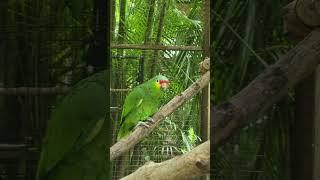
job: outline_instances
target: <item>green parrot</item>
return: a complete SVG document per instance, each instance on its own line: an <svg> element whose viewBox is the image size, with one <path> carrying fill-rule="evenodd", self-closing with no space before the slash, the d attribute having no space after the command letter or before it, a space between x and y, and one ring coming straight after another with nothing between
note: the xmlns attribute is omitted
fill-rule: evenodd
<svg viewBox="0 0 320 180"><path fill-rule="evenodd" d="M46 135L42 146L42 150L38 165L36 177L37 180L106 180L109 175L108 159L107 155L108 137L106 131L108 127L107 122L107 88L107 71L102 71L78 82L72 89L70 93L64 97L56 106L52 112L47 126Z"/></svg>
<svg viewBox="0 0 320 180"><path fill-rule="evenodd" d="M119 140L124 137L128 135L138 125L143 125L148 127L148 124L145 123L145 121L149 121L153 122L153 119L149 117L154 114L160 106L161 102L161 98L163 98L164 92L167 88L169 84L169 79L162 75L158 75L153 78L142 84L134 88L127 96L124 102L121 118L120 128L118 133L117 140Z"/></svg>

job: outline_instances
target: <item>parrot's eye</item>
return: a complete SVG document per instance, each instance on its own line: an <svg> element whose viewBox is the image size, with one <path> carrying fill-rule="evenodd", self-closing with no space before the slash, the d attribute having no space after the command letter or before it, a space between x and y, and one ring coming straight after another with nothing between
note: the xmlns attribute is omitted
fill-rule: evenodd
<svg viewBox="0 0 320 180"><path fill-rule="evenodd" d="M159 82L159 80L156 80L156 82Z"/></svg>

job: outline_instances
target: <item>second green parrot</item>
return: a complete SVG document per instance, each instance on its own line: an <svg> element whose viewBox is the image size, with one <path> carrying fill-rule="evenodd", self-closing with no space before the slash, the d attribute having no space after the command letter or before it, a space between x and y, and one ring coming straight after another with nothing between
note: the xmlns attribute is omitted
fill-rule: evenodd
<svg viewBox="0 0 320 180"><path fill-rule="evenodd" d="M109 178L109 167L107 155L106 155L109 139L106 131L108 127L107 117L107 79L108 71L102 71L78 82L66 96L57 103L51 115L46 132L46 136L42 145L41 153L37 170L36 180L105 180Z"/></svg>
<svg viewBox="0 0 320 180"><path fill-rule="evenodd" d="M128 135L137 125L142 124L148 126L144 121L151 120L150 116L154 114L157 111L161 104L161 100L164 96L164 92L167 88L169 84L168 78L162 75L158 75L153 78L142 84L136 87L128 94L126 98L123 106L121 118L120 129L118 133L117 140L119 140L124 137Z"/></svg>

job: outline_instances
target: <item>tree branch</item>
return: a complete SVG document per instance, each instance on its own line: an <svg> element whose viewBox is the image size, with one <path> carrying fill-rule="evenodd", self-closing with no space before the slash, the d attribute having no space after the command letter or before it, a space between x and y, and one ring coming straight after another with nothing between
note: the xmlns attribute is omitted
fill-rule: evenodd
<svg viewBox="0 0 320 180"><path fill-rule="evenodd" d="M210 77L210 71L208 71L198 80L194 83L192 85L179 95L174 97L173 99L161 108L158 112L154 114L153 118L155 122L148 128L144 128L146 127L139 126L128 136L122 139L115 144L110 148L110 159L113 160L118 157L122 154L126 152L133 147L151 132L165 117L169 115L173 112L185 102L200 91L201 89L207 85L208 85Z"/></svg>
<svg viewBox="0 0 320 180"><path fill-rule="evenodd" d="M209 173L210 169L210 140L208 140L193 149L189 152L181 156L177 156L169 160L159 163L149 162L131 174L121 179L122 180L139 180L143 179L162 180L181 180L190 179L193 177L204 175Z"/></svg>
<svg viewBox="0 0 320 180"><path fill-rule="evenodd" d="M316 68L320 61L320 30L314 30L302 41L294 48L292 49L276 63L268 68L260 75L252 81L249 85L228 101L219 105L216 107L211 107L212 116L211 117L211 121L213 124L211 128L213 144L213 151L217 150L218 146L222 145L233 135L250 122L250 120L256 118L261 113L270 108L273 104L281 99L287 93L289 89L296 85L300 81L311 73Z"/></svg>
<svg viewBox="0 0 320 180"><path fill-rule="evenodd" d="M295 9L297 17L297 18L301 19L304 23L305 24L310 27L316 27L320 25L320 1L310 0L296 0L296 5Z"/></svg>

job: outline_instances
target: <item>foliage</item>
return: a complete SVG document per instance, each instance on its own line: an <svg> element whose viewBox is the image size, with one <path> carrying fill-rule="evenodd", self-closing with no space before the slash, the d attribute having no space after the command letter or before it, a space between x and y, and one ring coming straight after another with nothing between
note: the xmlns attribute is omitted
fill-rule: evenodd
<svg viewBox="0 0 320 180"><path fill-rule="evenodd" d="M192 127L187 131L188 133L188 135L185 135L187 134L183 131L180 131L182 136L185 147L181 149L182 153L186 153L187 152L192 150L190 149L193 149L197 141L201 141L200 137L196 135Z"/></svg>

